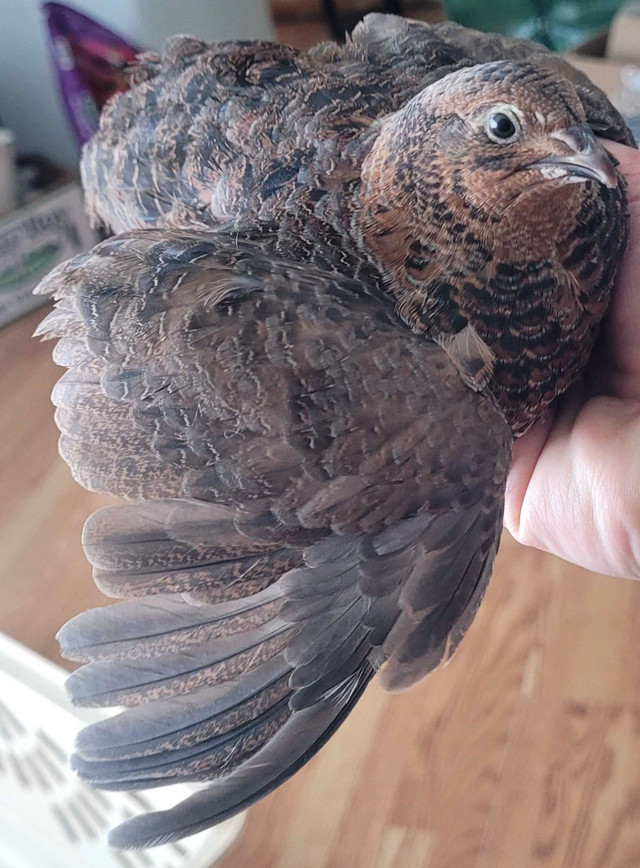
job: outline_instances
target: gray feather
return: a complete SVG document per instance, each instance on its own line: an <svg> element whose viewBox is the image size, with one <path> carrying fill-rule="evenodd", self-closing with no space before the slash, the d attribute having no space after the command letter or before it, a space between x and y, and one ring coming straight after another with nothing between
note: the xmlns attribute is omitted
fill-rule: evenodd
<svg viewBox="0 0 640 868"><path fill-rule="evenodd" d="M361 694L372 674L371 668L365 664L350 677L342 692L294 714L273 739L249 761L228 777L187 799L169 811L158 812L134 818L110 832L109 845L125 849L130 849L161 844L194 834L242 810L272 790L289 777L319 749L342 722Z"/></svg>

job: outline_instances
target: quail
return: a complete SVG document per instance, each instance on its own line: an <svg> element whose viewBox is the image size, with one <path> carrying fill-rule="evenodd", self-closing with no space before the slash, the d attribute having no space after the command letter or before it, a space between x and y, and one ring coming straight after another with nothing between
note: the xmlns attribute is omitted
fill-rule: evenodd
<svg viewBox="0 0 640 868"><path fill-rule="evenodd" d="M498 547L511 445L580 375L595 341L627 237L624 182L599 138L633 144L629 131L603 94L569 65L534 43L481 34L447 23L431 26L391 16L370 15L341 47L327 42L305 53L268 43L207 44L184 36L169 41L162 55L145 54L130 71L131 89L110 102L83 157L83 178L92 219L113 237L56 269L39 288L58 302L38 333L58 339L54 359L68 369L54 390L61 453L81 486L127 500L90 516L82 540L99 588L122 602L75 616L59 633L63 654L85 664L68 679L71 696L80 705L125 707L124 712L81 731L71 763L84 780L106 789L138 789L189 780L208 784L170 810L134 817L110 833L115 847L151 846L197 832L245 808L293 774L335 731L375 675L389 691L407 688L452 655L481 602Z"/></svg>

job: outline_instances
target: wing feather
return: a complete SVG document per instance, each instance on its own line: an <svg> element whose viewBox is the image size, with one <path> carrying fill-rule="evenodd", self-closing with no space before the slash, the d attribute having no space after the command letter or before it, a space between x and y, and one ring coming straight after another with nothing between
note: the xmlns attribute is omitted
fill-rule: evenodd
<svg viewBox="0 0 640 868"><path fill-rule="evenodd" d="M40 329L42 336L62 338L57 358L70 368L55 390L62 453L82 484L129 499L128 504L103 508L88 520L82 540L99 587L124 601L76 616L59 634L63 654L85 663L67 682L73 700L81 705L127 705L125 711L80 733L73 765L81 776L98 787L127 789L179 781L216 780L212 787L169 812L136 819L113 834L120 846L141 846L191 833L246 806L282 781L314 753L343 719L377 669L390 690L409 686L450 655L483 595L498 544L511 434L492 397L467 389L442 349L405 329L387 298L335 273L278 261L258 242L196 232L146 230L113 239L57 270L45 283L61 306Z"/></svg>

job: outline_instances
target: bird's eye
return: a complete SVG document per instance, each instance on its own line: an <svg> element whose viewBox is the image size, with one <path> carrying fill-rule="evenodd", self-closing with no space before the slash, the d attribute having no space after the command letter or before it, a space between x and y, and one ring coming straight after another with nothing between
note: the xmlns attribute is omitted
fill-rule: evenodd
<svg viewBox="0 0 640 868"><path fill-rule="evenodd" d="M492 110L487 117L486 127L489 137L495 141L502 142L511 142L516 140L520 133L520 128L518 122L514 116L504 110Z"/></svg>

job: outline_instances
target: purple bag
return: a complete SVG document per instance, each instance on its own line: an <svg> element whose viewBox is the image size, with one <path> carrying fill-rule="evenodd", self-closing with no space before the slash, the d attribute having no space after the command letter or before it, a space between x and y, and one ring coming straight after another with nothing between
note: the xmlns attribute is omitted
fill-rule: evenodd
<svg viewBox="0 0 640 868"><path fill-rule="evenodd" d="M85 15L63 4L57 3L45 3L42 8L46 19L50 54L56 72L62 99L77 142L80 147L91 138L97 127L100 110L112 95L128 89L124 69L144 49L129 42Z"/></svg>

